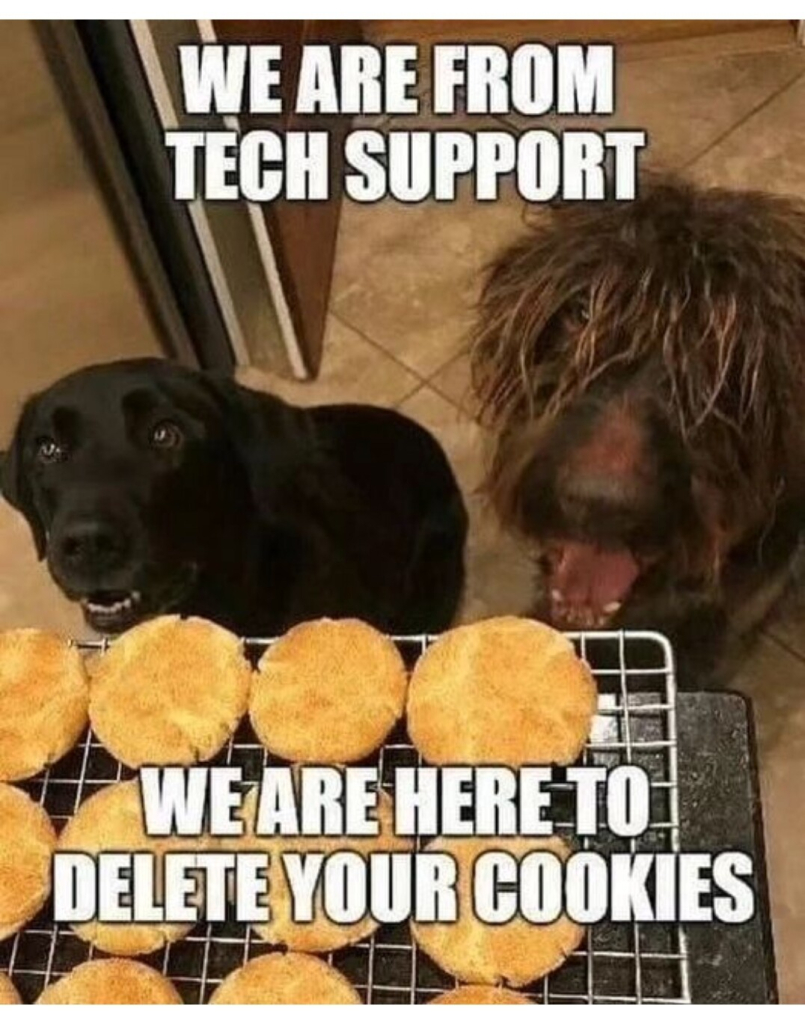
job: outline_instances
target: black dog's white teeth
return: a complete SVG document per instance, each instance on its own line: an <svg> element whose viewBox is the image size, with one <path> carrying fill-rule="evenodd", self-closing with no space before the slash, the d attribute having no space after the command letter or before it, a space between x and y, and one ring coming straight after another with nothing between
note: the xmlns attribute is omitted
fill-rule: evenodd
<svg viewBox="0 0 805 1024"><path fill-rule="evenodd" d="M123 597L115 600L103 600L84 598L81 602L82 606L94 615L115 615L130 611L141 602L141 595L139 591L133 591Z"/></svg>

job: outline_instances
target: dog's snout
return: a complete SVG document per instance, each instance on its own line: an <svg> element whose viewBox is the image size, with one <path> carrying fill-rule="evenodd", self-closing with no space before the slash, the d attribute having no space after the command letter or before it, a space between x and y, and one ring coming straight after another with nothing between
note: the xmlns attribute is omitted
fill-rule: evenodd
<svg viewBox="0 0 805 1024"><path fill-rule="evenodd" d="M604 536L623 537L629 535L645 514L646 495L642 493L637 481L600 474L588 474L562 478L556 493L563 524L574 532Z"/></svg>
<svg viewBox="0 0 805 1024"><path fill-rule="evenodd" d="M580 475L563 480L562 495L563 503L572 504L590 507L615 507L633 502L637 491L636 482L630 479L602 474Z"/></svg>
<svg viewBox="0 0 805 1024"><path fill-rule="evenodd" d="M73 520L64 527L59 542L60 554L65 563L73 568L90 569L113 568L123 563L128 555L130 546L128 538L122 528L114 522L94 517L85 517Z"/></svg>

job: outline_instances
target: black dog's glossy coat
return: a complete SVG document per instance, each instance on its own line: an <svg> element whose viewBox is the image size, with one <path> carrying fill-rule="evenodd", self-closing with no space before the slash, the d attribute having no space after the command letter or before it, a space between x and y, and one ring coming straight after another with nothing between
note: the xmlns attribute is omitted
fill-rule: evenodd
<svg viewBox="0 0 805 1024"><path fill-rule="evenodd" d="M462 591L466 512L444 452L426 430L396 412L361 405L323 406L305 411L227 380L153 358L90 367L68 376L26 403L3 467L3 494L29 521L40 558L47 557L51 575L71 600L85 599L97 593L138 592L136 620L168 610L208 617L242 634L273 635L300 621L323 616L359 616L383 629L403 633L442 630L452 622ZM156 425L166 421L179 427L182 443L163 451L148 443ZM102 522L104 543L75 559L75 528L92 531ZM64 450L62 457L42 459L43 438L54 438Z"/></svg>

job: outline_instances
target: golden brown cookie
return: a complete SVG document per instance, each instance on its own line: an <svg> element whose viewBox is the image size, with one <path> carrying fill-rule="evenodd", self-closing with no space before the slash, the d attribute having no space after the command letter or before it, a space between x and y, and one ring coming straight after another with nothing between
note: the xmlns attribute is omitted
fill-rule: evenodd
<svg viewBox="0 0 805 1024"><path fill-rule="evenodd" d="M37 1000L39 1004L133 1005L138 1004L181 1004L182 1000L173 983L154 969L136 961L121 959L105 959L91 961L81 964L46 988Z"/></svg>
<svg viewBox="0 0 805 1024"><path fill-rule="evenodd" d="M0 1005L20 1005L22 1001L15 987L6 974L0 972Z"/></svg>
<svg viewBox="0 0 805 1024"><path fill-rule="evenodd" d="M529 1004L533 1002L522 994L501 987L480 985L463 985L445 993L429 1001L434 1004L459 1004L480 1005L503 1004Z"/></svg>
<svg viewBox="0 0 805 1024"><path fill-rule="evenodd" d="M107 652L94 663L91 675L90 712L91 725L101 742L119 760L131 767L152 764L188 765L212 758L228 741L246 710L252 671L242 652L242 641L226 630L202 619L165 616L138 625L114 641Z"/></svg>
<svg viewBox="0 0 805 1024"><path fill-rule="evenodd" d="M29 778L67 754L77 742L87 725L89 692L83 661L79 651L57 635L35 629L14 629L0 633L0 780L13 781Z"/></svg>
<svg viewBox="0 0 805 1024"><path fill-rule="evenodd" d="M0 940L16 933L42 909L50 893L51 885L51 857L56 845L56 835L47 813L25 793L9 785L0 783Z"/></svg>
<svg viewBox="0 0 805 1024"><path fill-rule="evenodd" d="M317 957L296 953L272 953L254 959L225 978L210 999L210 1004L361 1004L360 995L344 975Z"/></svg>
<svg viewBox="0 0 805 1024"><path fill-rule="evenodd" d="M250 716L255 731L262 743L272 752L291 761L319 763L347 763L362 759L378 748L403 713L407 686L407 670L393 641L360 620L323 620L297 625L267 650L260 661L252 689Z"/></svg>
<svg viewBox="0 0 805 1024"><path fill-rule="evenodd" d="M490 850L509 852L519 860L534 850L547 850L565 860L571 851L558 836L542 839L507 838L481 839L437 839L426 846L427 851L448 853L454 857L458 868L458 920L453 923L424 924L412 921L412 932L421 949L444 970L462 981L484 985L506 984L520 988L558 968L583 939L585 929L564 916L549 924L535 926L518 915L506 924L485 924L473 915L472 877L474 863L479 855Z"/></svg>
<svg viewBox="0 0 805 1024"><path fill-rule="evenodd" d="M431 764L500 764L517 767L527 764L570 764L578 757L588 737L597 705L597 688L587 665L577 656L568 638L540 622L513 617L498 617L450 630L425 651L415 667L409 690L407 710L409 736L420 753Z"/></svg>
<svg viewBox="0 0 805 1024"><path fill-rule="evenodd" d="M196 851L204 847L206 840L175 837L158 838L145 835L138 782L134 780L104 787L84 802L59 836L58 851L80 851L95 855L102 852L149 852L161 856L168 852ZM167 943L177 941L191 930L192 925L185 923L103 923L93 920L72 925L75 932L85 941L94 944L104 952L119 956L135 956L152 952L161 948Z"/></svg>
<svg viewBox="0 0 805 1024"><path fill-rule="evenodd" d="M334 837L254 836L254 825L257 806L257 789L252 789L246 796L241 813L246 826L245 835L233 840L221 840L222 847L233 852L264 852L269 854L269 900L272 918L269 922L252 925L259 936L270 943L284 946L289 949L311 953L327 952L359 942L376 930L378 924L368 916L353 924L339 924L327 919L319 903L313 922L296 924L291 918L291 895L281 858L284 853L322 853L326 855L340 850L356 852L366 857L374 852L406 852L412 849L411 840L395 835L393 829L393 804L387 793L380 791L377 812L380 828L379 835L370 837Z"/></svg>

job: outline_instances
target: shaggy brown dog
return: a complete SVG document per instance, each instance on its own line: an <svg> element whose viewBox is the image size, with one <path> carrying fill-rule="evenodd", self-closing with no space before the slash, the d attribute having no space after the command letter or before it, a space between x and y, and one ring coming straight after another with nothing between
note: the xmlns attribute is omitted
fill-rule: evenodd
<svg viewBox="0 0 805 1024"><path fill-rule="evenodd" d="M726 642L760 621L801 567L805 519L805 206L796 200L760 193L698 188L676 180L662 180L645 189L636 202L566 204L539 214L529 235L501 254L491 268L481 296L472 349L473 384L496 439L487 485L501 519L533 541L543 577L535 613L564 628L626 627L662 630L674 640L689 683L722 661Z"/></svg>

